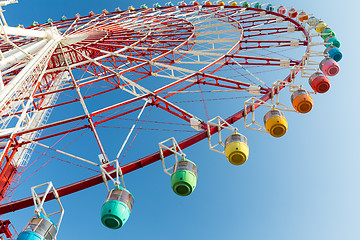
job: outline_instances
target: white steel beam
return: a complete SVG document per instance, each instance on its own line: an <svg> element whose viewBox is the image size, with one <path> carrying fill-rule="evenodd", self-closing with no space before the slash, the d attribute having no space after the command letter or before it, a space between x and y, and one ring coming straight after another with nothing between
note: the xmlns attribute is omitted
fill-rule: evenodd
<svg viewBox="0 0 360 240"><path fill-rule="evenodd" d="M5 35L12 35L28 37L45 38L46 38L50 35L47 32L39 30L35 30L19 28L15 27L4 26L0 27L0 34Z"/></svg>
<svg viewBox="0 0 360 240"><path fill-rule="evenodd" d="M37 54L23 69L17 76L4 87L3 91L0 92L0 109L3 109L6 104L21 87L22 84L26 84L27 77L32 74L34 70L42 59L53 50L54 50L58 43L58 41L53 40L49 40L49 41Z"/></svg>
<svg viewBox="0 0 360 240"><path fill-rule="evenodd" d="M23 49L23 52L20 51L16 49L9 53L10 54L4 53L5 58L0 61L0 70L3 70L22 60L27 57L28 57L29 54L33 54L35 53L45 46L48 41L44 39L45 40L42 40L33 44L29 44L29 46L25 46Z"/></svg>
<svg viewBox="0 0 360 240"><path fill-rule="evenodd" d="M19 2L16 0L2 0L4 1L0 1L0 6L5 6L9 4L15 3Z"/></svg>
<svg viewBox="0 0 360 240"><path fill-rule="evenodd" d="M213 35L218 35L223 33L227 33L236 32L242 33L242 30L240 29L235 28L233 29L226 30L214 31L205 31L197 32L194 34L198 37L200 36Z"/></svg>

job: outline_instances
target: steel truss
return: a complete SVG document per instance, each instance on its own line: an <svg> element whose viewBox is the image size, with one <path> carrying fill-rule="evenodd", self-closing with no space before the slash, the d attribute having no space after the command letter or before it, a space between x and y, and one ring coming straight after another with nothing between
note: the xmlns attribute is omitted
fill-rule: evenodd
<svg viewBox="0 0 360 240"><path fill-rule="evenodd" d="M0 41L0 48L3 55L10 51L15 51L13 45L17 45L18 52L27 55L16 62L10 60L2 69L2 82L8 96L1 101L0 144L1 155L0 166L0 200L9 202L0 206L0 214L18 210L32 205L32 197L9 203L12 188L16 187L16 174L22 173L22 168L28 163L34 144L43 145L40 141L58 139L70 133L75 133L90 129L102 155L107 159L109 155L98 131L102 125L138 112L144 108L155 107L184 123L190 123L191 119L199 119L202 131L179 142L179 148L184 149L202 140L207 138L207 125L198 112L171 101L182 92L195 93L194 88L203 86L212 91L233 91L250 94L254 86L258 86L259 99L266 102L275 94L270 85L278 79L263 79L256 71L256 67L264 67L270 69L286 69L301 68L303 55L308 52L309 37L305 28L295 20L280 14L259 9L225 6L184 6L119 12L82 17L39 25L27 29L43 35L40 40L31 36L5 35L10 41ZM68 195L101 183L103 179L100 174L57 189L59 196ZM123 174L128 173L160 160L159 151L123 165L121 169ZM229 124L233 124L255 109L256 107L238 111L225 119ZM247 76L240 79L220 74L221 70L231 67L242 71ZM121 91L121 96L116 102L92 104L105 95ZM280 52L303 47L299 55L290 58ZM52 120L48 117L53 109L64 113L63 117ZM65 112L76 105L82 108L71 116ZM154 88L151 83L155 78L164 83ZM283 81L290 82L296 72L292 71ZM211 127L209 133L213 134L217 132L217 127ZM171 151L164 150L163 157L170 156ZM67 154L79 160L84 159L71 154ZM53 195L49 194L47 200L54 199ZM34 48L29 54L29 48Z"/></svg>

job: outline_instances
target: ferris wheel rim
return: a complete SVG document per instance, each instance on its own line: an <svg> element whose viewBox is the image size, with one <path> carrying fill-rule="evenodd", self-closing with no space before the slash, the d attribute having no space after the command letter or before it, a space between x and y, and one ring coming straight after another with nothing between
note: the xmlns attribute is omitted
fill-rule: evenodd
<svg viewBox="0 0 360 240"><path fill-rule="evenodd" d="M125 174L143 167L159 160L160 160L159 153L160 152L156 152L147 156L129 163L122 166L123 172ZM72 192L66 192L75 185L85 185L84 189L90 187L94 185L89 185L89 182L99 182L96 184L102 183L101 175L97 175L74 183L60 188L58 191L60 196L66 195L82 190L82 189ZM23 199L8 203L0 206L0 214L15 211L24 207L25 201L29 204L29 200ZM183 148L190 146L206 138L207 131L204 130L180 142L179 145ZM288 17L278 13L255 8L248 8L248 10L259 11L263 11L277 16L282 17L296 25L304 34L307 41L309 40L309 36L303 26L294 20ZM244 111L243 109L238 111L225 120L233 123L239 120L243 117ZM261 100L268 101L272 92L269 92L263 96L262 96ZM224 7L229 8L240 8L242 7L226 6ZM299 60L297 66L303 65ZM290 75L284 80L287 81L290 79ZM215 133L214 127L211 132L212 134ZM206 6L206 5L202 7L215 7L213 6ZM22 207L17 209L20 204ZM308 46L306 50L308 52ZM48 200L52 199L50 197Z"/></svg>

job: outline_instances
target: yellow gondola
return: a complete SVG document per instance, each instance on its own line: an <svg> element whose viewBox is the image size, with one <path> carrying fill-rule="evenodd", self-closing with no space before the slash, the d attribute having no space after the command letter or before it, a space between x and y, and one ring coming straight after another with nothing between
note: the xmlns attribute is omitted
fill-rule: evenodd
<svg viewBox="0 0 360 240"><path fill-rule="evenodd" d="M283 113L281 111L277 110L271 110L265 114L264 119L264 124L266 129L270 134L271 135L275 137L279 137L283 136L286 132L288 127L288 125Z"/></svg>
<svg viewBox="0 0 360 240"><path fill-rule="evenodd" d="M237 6L238 5L237 2L233 1L230 3L230 6Z"/></svg>
<svg viewBox="0 0 360 240"><path fill-rule="evenodd" d="M225 142L225 154L229 162L234 165L241 165L245 163L248 158L249 154L249 148L248 146L246 137L239 133L236 133L236 132L227 137L227 138Z"/></svg>
<svg viewBox="0 0 360 240"><path fill-rule="evenodd" d="M327 25L325 22L321 21L320 21L316 24L315 29L318 33L321 33L323 29L324 29L328 26Z"/></svg>

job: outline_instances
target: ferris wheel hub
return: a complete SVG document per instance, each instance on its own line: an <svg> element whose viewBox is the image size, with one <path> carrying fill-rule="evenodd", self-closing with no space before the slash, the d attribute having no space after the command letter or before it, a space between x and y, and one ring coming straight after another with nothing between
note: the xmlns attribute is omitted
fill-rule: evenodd
<svg viewBox="0 0 360 240"><path fill-rule="evenodd" d="M62 45L66 46L70 45L75 44L84 40L91 39L92 41L101 39L102 38L108 34L107 32L103 31L89 31L85 33L83 33L70 35L65 37L61 40Z"/></svg>
<svg viewBox="0 0 360 240"><path fill-rule="evenodd" d="M82 41L86 39L89 36L85 34L74 34L76 35L71 35L65 38L61 41L62 45L65 46L71 45Z"/></svg>

